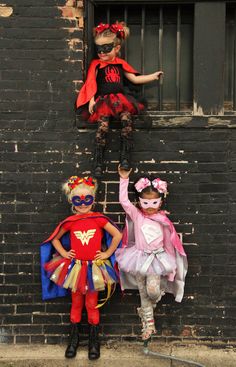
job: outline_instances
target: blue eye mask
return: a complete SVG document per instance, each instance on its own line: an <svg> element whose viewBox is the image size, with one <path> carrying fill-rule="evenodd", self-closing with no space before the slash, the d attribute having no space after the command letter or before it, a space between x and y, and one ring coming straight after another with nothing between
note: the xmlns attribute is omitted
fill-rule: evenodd
<svg viewBox="0 0 236 367"><path fill-rule="evenodd" d="M80 196L73 196L72 199L72 204L75 206L80 206L84 204L86 206L92 205L94 201L94 197L91 195L85 195L87 196L82 195Z"/></svg>

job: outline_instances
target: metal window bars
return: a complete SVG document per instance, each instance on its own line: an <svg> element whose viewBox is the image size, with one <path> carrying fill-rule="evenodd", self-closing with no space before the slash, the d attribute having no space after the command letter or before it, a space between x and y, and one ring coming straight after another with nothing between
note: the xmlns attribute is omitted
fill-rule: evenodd
<svg viewBox="0 0 236 367"><path fill-rule="evenodd" d="M131 28L133 27L139 33L132 37L132 32L129 40L125 44L121 55L129 62L135 67L139 69L142 74L149 73L158 70L164 70L164 76L155 87L143 86L144 95L148 101L152 109L160 111L192 111L193 87L192 75L193 65L193 39L193 7L180 5L171 6L159 5L125 5L119 4L119 8L111 3L106 8L106 14L104 18L104 5L98 5L95 9L95 23L104 22L110 23L119 20L124 20L127 25ZM149 46L148 54L152 53L154 61L146 55ZM150 51L150 46L154 49ZM133 60L137 64L133 65Z"/></svg>

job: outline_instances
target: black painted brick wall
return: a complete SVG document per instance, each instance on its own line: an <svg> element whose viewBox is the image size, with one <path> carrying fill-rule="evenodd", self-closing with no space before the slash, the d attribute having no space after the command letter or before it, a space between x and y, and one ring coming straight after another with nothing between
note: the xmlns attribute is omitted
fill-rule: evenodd
<svg viewBox="0 0 236 367"><path fill-rule="evenodd" d="M69 300L61 299L42 303L41 296L39 257L39 245L49 234L58 222L70 213L70 209L60 191L61 182L72 174L90 173L94 130L75 125L74 102L76 94L75 90L82 81L82 20L66 14L66 1L52 0L12 0L7 3L14 9L10 17L1 17L0 53L0 127L2 136L1 153L1 165L0 290L0 342L19 343L58 343L66 340L69 327ZM168 209L178 231L182 233L189 262L185 296L181 304L175 303L172 296L166 295L157 306L156 315L158 337L167 340L179 339L214 341L233 341L235 337L235 292L236 260L235 251L236 133L225 124L214 124L204 117L193 120L184 118L172 119L156 119L162 122L149 131L137 125L133 158L135 172L147 171L153 172L169 182ZM137 292L127 292L124 296L117 290L110 302L101 309L101 329L104 339L114 338L134 339L141 332L136 310L139 300ZM112 128L106 158L109 162L100 186L97 209L102 210L118 223L123 224L124 215L118 203L118 179L117 172L119 139L117 130ZM88 332L84 315L84 333Z"/></svg>

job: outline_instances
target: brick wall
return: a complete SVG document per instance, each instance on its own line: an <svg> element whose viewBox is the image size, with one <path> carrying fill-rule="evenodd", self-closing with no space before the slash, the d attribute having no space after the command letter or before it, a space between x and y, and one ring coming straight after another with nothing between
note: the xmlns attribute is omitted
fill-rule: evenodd
<svg viewBox="0 0 236 367"><path fill-rule="evenodd" d="M73 174L87 173L91 170L94 130L75 123L74 103L76 92L82 82L83 34L82 2L61 0L9 0L0 6L0 52L0 127L2 136L1 153L1 185L0 306L0 342L8 343L57 343L65 341L69 328L69 300L63 299L42 303L39 267L39 245L48 235L59 221L70 213L70 209L60 191L60 186L63 180ZM185 296L182 304L174 303L172 296L166 295L158 305L156 312L158 336L166 340L179 339L232 341L235 336L235 217L236 146L235 119L228 117L222 120L186 117L172 118L157 117L150 131L137 122L135 135L134 164L136 171L156 172L170 183L169 187L168 208L178 231L182 233L189 262ZM135 339L140 331L136 310L139 300L137 292L129 292L123 297L118 289L110 302L101 309L101 329L104 339L114 337L128 339ZM118 223L122 224L124 217L118 202L118 177L116 172L118 160L118 132L112 128L106 157L109 162L98 192L98 209L109 215ZM87 330L84 316L84 333Z"/></svg>

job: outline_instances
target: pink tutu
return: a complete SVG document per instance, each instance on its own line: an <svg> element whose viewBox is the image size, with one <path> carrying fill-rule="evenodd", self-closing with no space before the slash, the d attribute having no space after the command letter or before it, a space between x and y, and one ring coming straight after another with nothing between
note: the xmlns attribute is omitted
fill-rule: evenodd
<svg viewBox="0 0 236 367"><path fill-rule="evenodd" d="M148 253L142 250L137 249L136 246L128 247L117 249L115 254L120 270L136 275L138 272L144 275L149 274L166 275L175 271L176 267L176 263L175 258L166 253L163 248L152 252Z"/></svg>

